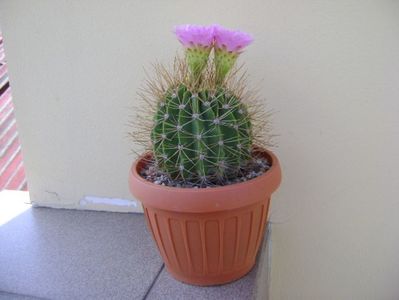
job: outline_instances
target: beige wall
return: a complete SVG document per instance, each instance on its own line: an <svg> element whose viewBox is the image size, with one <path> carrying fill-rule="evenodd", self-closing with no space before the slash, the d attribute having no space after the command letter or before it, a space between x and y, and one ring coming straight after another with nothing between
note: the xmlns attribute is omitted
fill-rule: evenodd
<svg viewBox="0 0 399 300"><path fill-rule="evenodd" d="M399 162L399 6L397 1L173 1L29 1L3 0L0 5L0 23L3 28L19 125L33 201L74 207L85 194L105 197L130 198L125 181L132 158L129 154L130 144L124 137L131 103L144 75L142 67L157 59L167 62L179 47L170 30L175 23L218 23L244 29L254 34L257 40L244 55L253 83L259 82L270 107L277 111L274 117L275 133L280 134L276 151L281 160L284 173L284 183L274 198L271 212L272 228L271 300L354 299L399 299L399 293Z"/></svg>
<svg viewBox="0 0 399 300"><path fill-rule="evenodd" d="M284 170L284 181L279 193L275 196L271 213L272 227L272 265L271 300L286 300L395 300L399 299L399 56L399 1L301 1L302 5L293 5L299 1L284 4L275 2L264 6L264 59L258 62L257 75L264 73L265 92L272 106L280 112L275 117L276 132L280 133L278 153Z"/></svg>

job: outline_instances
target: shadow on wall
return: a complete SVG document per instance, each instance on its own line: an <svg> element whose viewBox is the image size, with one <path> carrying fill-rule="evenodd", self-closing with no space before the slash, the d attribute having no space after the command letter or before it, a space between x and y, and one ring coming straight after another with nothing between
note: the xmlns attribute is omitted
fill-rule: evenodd
<svg viewBox="0 0 399 300"><path fill-rule="evenodd" d="M21 146L19 141L14 112L14 107L12 101L10 85L7 70L7 66L5 60L5 55L3 45L3 39L0 31L0 190L6 189L13 190L27 190L27 184L21 150Z"/></svg>

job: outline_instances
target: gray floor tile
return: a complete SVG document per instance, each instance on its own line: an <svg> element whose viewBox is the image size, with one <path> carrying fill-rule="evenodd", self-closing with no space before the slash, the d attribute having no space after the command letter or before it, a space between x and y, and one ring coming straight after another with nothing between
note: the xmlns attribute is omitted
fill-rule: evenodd
<svg viewBox="0 0 399 300"><path fill-rule="evenodd" d="M30 295L41 298L52 299L142 299L161 267L162 263L155 245L145 227L143 216L138 214L125 214L39 208L32 208L0 226L0 290L12 293Z"/></svg>
<svg viewBox="0 0 399 300"><path fill-rule="evenodd" d="M150 291L146 299L149 300L222 300L249 300L253 299L255 291L257 269L256 265L246 276L234 282L220 286L208 287L201 287L188 285L177 281L170 275L165 268L163 270L159 277Z"/></svg>
<svg viewBox="0 0 399 300"><path fill-rule="evenodd" d="M31 296L16 294L9 293L0 291L0 300L46 300L42 298L39 298Z"/></svg>

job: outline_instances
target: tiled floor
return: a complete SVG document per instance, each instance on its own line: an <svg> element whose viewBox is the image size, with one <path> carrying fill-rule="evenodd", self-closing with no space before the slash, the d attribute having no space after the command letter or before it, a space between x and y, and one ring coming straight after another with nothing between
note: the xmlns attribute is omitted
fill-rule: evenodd
<svg viewBox="0 0 399 300"><path fill-rule="evenodd" d="M132 214L34 208L25 205L23 212L18 215L12 210L14 217L2 224L0 220L0 299L143 299L232 299L252 299L255 286L256 269L241 280L223 286L202 288L186 285L174 280L165 270L155 245L147 231L143 217L139 214ZM4 214L8 207L0 197L0 211Z"/></svg>
<svg viewBox="0 0 399 300"><path fill-rule="evenodd" d="M19 294L15 294L11 293L3 292L0 291L0 300L43 300L43 298L39 298L31 296L23 295Z"/></svg>
<svg viewBox="0 0 399 300"><path fill-rule="evenodd" d="M164 300L166 299L181 300L213 299L218 300L250 300L254 298L256 278L256 268L254 268L248 275L241 279L232 283L221 286L209 287L200 287L192 286L179 282L172 278L166 270L163 270L146 297L149 300Z"/></svg>

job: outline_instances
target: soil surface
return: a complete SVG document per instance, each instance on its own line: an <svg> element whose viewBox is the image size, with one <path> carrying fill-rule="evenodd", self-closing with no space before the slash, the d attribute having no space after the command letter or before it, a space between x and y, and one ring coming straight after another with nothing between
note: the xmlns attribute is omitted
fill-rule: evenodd
<svg viewBox="0 0 399 300"><path fill-rule="evenodd" d="M140 175L147 180L155 184L160 185L172 187L185 188L208 188L224 186L228 185L247 181L257 177L261 175L266 172L270 168L270 164L265 158L261 157L254 157L248 164L248 165L241 169L238 176L234 179L226 180L222 182L213 182L209 180L197 182L193 182L181 180L177 180L171 179L168 175L161 171L156 167L155 161L149 161L145 167L141 171Z"/></svg>

